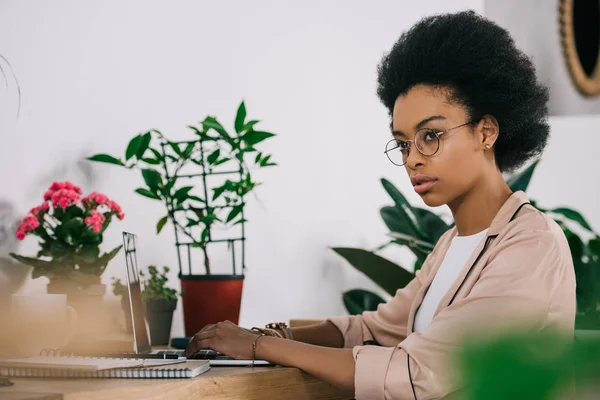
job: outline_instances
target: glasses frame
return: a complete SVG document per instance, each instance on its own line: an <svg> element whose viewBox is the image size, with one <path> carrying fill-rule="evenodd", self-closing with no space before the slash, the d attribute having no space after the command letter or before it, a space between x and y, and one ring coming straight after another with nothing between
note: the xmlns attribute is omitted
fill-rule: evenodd
<svg viewBox="0 0 600 400"><path fill-rule="evenodd" d="M466 123L438 132L431 128L421 128L416 132L413 140L402 140L392 139L386 143L386 149L384 152L392 164L399 166L403 166L407 163L399 164L394 162L388 153L396 149L400 146L397 146L391 149L387 149L389 143L394 142L402 142L409 143L407 159L410 154L411 147L415 147L423 156L430 157L434 156L439 150L440 136L451 131L465 126L476 122L476 120L472 120ZM421 131L431 131L435 133L437 138L437 149L431 154L426 154L421 151L417 145L415 141Z"/></svg>

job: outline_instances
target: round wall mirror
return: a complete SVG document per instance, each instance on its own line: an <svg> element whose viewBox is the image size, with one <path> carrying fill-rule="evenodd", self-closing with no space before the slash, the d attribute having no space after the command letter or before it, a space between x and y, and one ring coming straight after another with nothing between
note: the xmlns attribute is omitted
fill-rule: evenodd
<svg viewBox="0 0 600 400"><path fill-rule="evenodd" d="M560 11L560 23L563 51L569 72L574 83L579 92L586 96L592 96L600 93L600 0L561 0Z"/></svg>

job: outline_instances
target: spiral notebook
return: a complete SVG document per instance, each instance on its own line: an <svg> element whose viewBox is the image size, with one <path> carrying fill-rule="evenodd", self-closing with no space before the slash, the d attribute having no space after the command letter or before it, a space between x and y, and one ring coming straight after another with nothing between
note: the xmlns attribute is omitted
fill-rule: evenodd
<svg viewBox="0 0 600 400"><path fill-rule="evenodd" d="M52 377L97 378L192 378L210 370L209 360L187 360L137 359L125 359L90 357L58 357L41 356L28 358L8 359L0 359L0 376L23 377Z"/></svg>

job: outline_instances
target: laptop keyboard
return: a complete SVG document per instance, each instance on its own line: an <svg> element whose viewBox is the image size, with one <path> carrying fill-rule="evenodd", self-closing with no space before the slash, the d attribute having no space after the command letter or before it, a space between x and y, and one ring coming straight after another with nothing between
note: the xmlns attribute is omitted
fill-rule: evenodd
<svg viewBox="0 0 600 400"><path fill-rule="evenodd" d="M193 359L221 360L231 360L234 359L230 357L211 349L201 349L188 358ZM165 354L166 355L176 355L180 357L184 356L185 350L167 350L163 351L159 351L155 354L161 355Z"/></svg>

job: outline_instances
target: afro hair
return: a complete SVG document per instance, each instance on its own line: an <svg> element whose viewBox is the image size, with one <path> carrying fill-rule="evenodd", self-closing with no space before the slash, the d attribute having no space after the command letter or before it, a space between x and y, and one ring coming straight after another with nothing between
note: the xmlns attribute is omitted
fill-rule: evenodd
<svg viewBox="0 0 600 400"><path fill-rule="evenodd" d="M472 11L465 11L457 13L437 15L422 19L402 35L378 65L378 83L377 94L391 115L397 97L406 94L414 85L422 84L450 89L450 100L465 107L471 119L478 122L485 114L495 117L499 125L499 135L494 147L496 161L501 172L512 172L530 159L541 154L549 138L548 111L548 89L537 81L535 67L529 58L515 46L514 41L506 30Z"/></svg>

